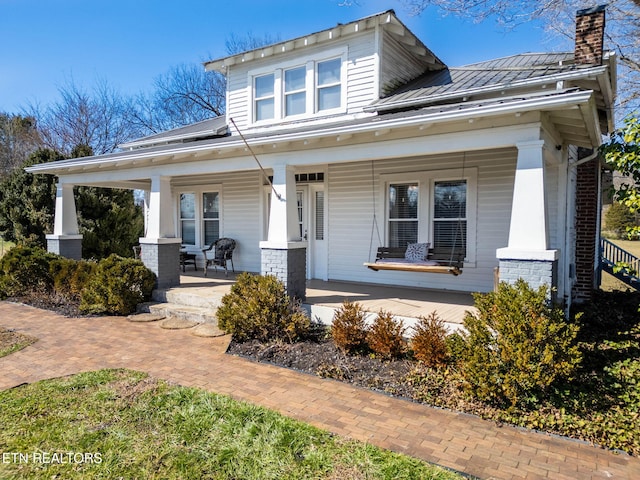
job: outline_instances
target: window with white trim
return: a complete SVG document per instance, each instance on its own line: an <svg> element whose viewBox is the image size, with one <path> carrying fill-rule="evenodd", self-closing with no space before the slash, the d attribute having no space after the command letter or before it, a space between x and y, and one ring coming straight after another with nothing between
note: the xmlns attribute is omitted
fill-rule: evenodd
<svg viewBox="0 0 640 480"><path fill-rule="evenodd" d="M285 70L284 75L284 102L285 116L301 115L306 113L306 67L301 67Z"/></svg>
<svg viewBox="0 0 640 480"><path fill-rule="evenodd" d="M203 218L203 227L204 245L209 245L214 241L220 238L220 211L219 192L202 192Z"/></svg>
<svg viewBox="0 0 640 480"><path fill-rule="evenodd" d="M388 193L388 234L389 242L388 246L393 247L405 247L410 243L418 243L418 208L419 186L417 183L390 183Z"/></svg>
<svg viewBox="0 0 640 480"><path fill-rule="evenodd" d="M466 207L467 201L467 180L457 180L455 181L435 181L433 189L433 200L434 210L432 220L433 241L432 248L441 255L449 253L456 258L462 258L466 257L467 231Z"/></svg>
<svg viewBox="0 0 640 480"><path fill-rule="evenodd" d="M463 257L467 264L475 262L476 250L476 241L477 168L465 168L464 178L460 178L460 171L455 169L436 171L423 171L395 174L386 174L381 176L381 187L386 196L385 217L385 230L386 245L390 247L405 247L411 243L429 243L434 253L440 259L452 257L456 260Z"/></svg>
<svg viewBox="0 0 640 480"><path fill-rule="evenodd" d="M179 194L179 227L183 245L192 246L207 246L217 239L221 237L221 222L220 191L206 191L184 192Z"/></svg>
<svg viewBox="0 0 640 480"><path fill-rule="evenodd" d="M263 122L271 120L281 120L293 117L307 117L320 112L325 113L333 113L345 108L344 95L344 70L343 66L347 53L337 51L336 57L315 61L295 62L289 62L281 68L269 71L262 69L249 72L250 80L252 87L252 98L253 122Z"/></svg>
<svg viewBox="0 0 640 480"><path fill-rule="evenodd" d="M255 100L254 105L254 116L257 121L273 119L275 114L275 76L274 73L255 77L254 82L254 96Z"/></svg>
<svg viewBox="0 0 640 480"><path fill-rule="evenodd" d="M180 193L180 227L182 240L182 244L187 245L196 245L196 228L195 197L195 193Z"/></svg>
<svg viewBox="0 0 640 480"><path fill-rule="evenodd" d="M321 111L335 109L341 107L341 65L342 63L340 58L336 58L328 61L318 62L317 67L317 81L316 85L317 97L317 111Z"/></svg>

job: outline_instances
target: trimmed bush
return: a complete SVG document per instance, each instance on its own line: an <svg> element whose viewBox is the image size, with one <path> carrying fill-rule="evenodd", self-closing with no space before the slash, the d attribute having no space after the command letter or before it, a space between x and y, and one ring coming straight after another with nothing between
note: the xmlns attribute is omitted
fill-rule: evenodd
<svg viewBox="0 0 640 480"><path fill-rule="evenodd" d="M499 404L534 405L549 394L552 386L563 380L569 380L580 363L581 355L575 341L579 326L566 323L563 310L549 304L547 286L534 290L524 280L519 280L513 285L502 282L497 291L484 294L474 294L478 315L468 312L463 321L468 333L465 337L466 349L463 360L463 374L469 390L478 399Z"/></svg>
<svg viewBox="0 0 640 480"><path fill-rule="evenodd" d="M145 267L141 261L122 257L113 254L98 263L95 272L86 287L82 290L80 308L85 313L126 315L135 312L137 305L150 299L156 280L155 274Z"/></svg>
<svg viewBox="0 0 640 480"><path fill-rule="evenodd" d="M56 294L61 296L71 302L78 304L81 299L83 289L88 285L97 268L97 263L83 260L79 261L67 258L59 257L51 262L50 267L50 271L53 281L53 289Z"/></svg>
<svg viewBox="0 0 640 480"><path fill-rule="evenodd" d="M53 279L50 273L50 263L60 257L45 251L39 247L15 246L0 259L0 298L28 295L35 293L50 293L53 286Z"/></svg>
<svg viewBox="0 0 640 480"><path fill-rule="evenodd" d="M367 350L367 326L365 320L365 312L360 304L358 303L345 300L341 306L334 315L330 332L333 340L337 347L345 353L361 352Z"/></svg>
<svg viewBox="0 0 640 480"><path fill-rule="evenodd" d="M433 367L440 366L445 364L448 356L448 352L446 340L447 336L447 331L444 325L444 322L435 311L426 317L420 316L417 323L413 328L415 330L411 340L411 347L415 358L429 367Z"/></svg>
<svg viewBox="0 0 640 480"><path fill-rule="evenodd" d="M369 347L372 351L386 359L399 358L403 356L407 350L407 343L404 338L405 328L402 321L396 320L391 313L380 310L376 318L373 323L367 331L366 340Z"/></svg>
<svg viewBox="0 0 640 480"><path fill-rule="evenodd" d="M231 288L231 292L223 297L221 306L217 310L218 325L225 332L232 335L236 341L242 342L253 339L264 341L276 339L292 342L306 335L310 327L310 320L298 302L293 302L287 294L283 283L273 276L264 276L242 273L237 278L236 282Z"/></svg>

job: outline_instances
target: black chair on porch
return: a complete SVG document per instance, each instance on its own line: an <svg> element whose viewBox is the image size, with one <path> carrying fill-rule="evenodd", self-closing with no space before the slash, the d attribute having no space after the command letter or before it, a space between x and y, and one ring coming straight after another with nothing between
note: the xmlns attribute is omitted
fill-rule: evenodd
<svg viewBox="0 0 640 480"><path fill-rule="evenodd" d="M228 276L228 270L227 266L228 262L231 262L232 271L235 273L233 262L233 252L236 246L236 241L229 238L221 238L211 243L211 244L208 248L202 250L205 259L204 272L204 276L207 277L208 266L213 265L216 271L218 266L225 268L225 276ZM213 249L213 257L211 255Z"/></svg>

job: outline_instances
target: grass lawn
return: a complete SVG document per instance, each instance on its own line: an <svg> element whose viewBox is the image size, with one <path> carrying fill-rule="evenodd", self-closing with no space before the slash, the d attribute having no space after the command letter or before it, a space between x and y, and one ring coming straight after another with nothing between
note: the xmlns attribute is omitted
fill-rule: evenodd
<svg viewBox="0 0 640 480"><path fill-rule="evenodd" d="M200 390L172 385L137 372L122 370L102 370L60 379L48 380L0 392L0 456L0 479L69 479L264 479L462 479L459 475L402 455L383 450L364 443L349 441L266 409Z"/></svg>
<svg viewBox="0 0 640 480"><path fill-rule="evenodd" d="M36 338L29 336L0 327L0 358L22 349L38 340Z"/></svg>

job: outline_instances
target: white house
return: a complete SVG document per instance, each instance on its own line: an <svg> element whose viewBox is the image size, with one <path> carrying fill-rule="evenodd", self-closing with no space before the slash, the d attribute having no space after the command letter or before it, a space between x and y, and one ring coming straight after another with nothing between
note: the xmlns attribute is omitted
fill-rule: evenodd
<svg viewBox="0 0 640 480"><path fill-rule="evenodd" d="M223 72L227 79L227 114L222 117L130 142L119 153L34 165L28 171L59 176L54 233L48 237L49 250L77 258L80 244L72 189L76 184L146 190L147 230L141 241L143 261L157 274L160 287L179 284L179 248L196 253L220 236L237 240L234 261L237 270L275 274L284 280L290 293L303 297L306 278L465 291L491 291L497 266L501 280L512 281L520 277L535 285L549 283L567 303L589 291L597 268L599 161L591 153L612 128L617 69L614 54L603 51L604 8L578 11L576 52L524 54L457 67L448 67L390 11L269 46L205 63L205 69ZM414 243L429 243L446 265L447 257L464 258L461 275L395 270L374 271L362 265L375 259L377 246L402 247Z"/></svg>

